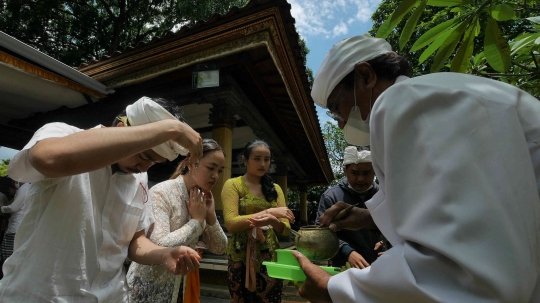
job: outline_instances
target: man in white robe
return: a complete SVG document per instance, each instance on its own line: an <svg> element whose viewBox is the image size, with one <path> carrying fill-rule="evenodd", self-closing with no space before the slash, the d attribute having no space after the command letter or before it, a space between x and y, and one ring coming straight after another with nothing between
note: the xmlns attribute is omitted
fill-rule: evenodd
<svg viewBox="0 0 540 303"><path fill-rule="evenodd" d="M394 246L366 269L351 269L332 277L300 254L296 254L307 276L306 282L300 289L300 294L314 302L415 302L490 302L527 303L540 302L540 101L520 89L504 83L464 74L438 73L412 78L403 58L392 52L389 43L363 35L340 41L329 51L315 79L312 95L316 103L330 109L329 115L336 119L348 142L357 145L371 145L373 167L380 182L379 192L367 203L368 211L356 208L348 218L331 224L331 218L347 204L339 202L322 216L321 222L334 230L366 228L376 225Z"/></svg>
<svg viewBox="0 0 540 303"><path fill-rule="evenodd" d="M141 264L163 266L175 274L184 274L197 268L199 258L196 251L188 247L159 247L145 237L146 232L153 222L153 217L144 215L143 209L148 200L146 171L156 163L175 159L179 153L187 154L188 149L195 160L202 156L202 139L199 134L151 99L144 97L126 108L126 115L118 118L116 126L107 128L100 126L86 131L63 123L49 123L36 132L31 140L11 161L8 170L11 179L23 182L32 182L25 199L26 212L15 237L14 252L3 265L4 278L0 282L0 302L93 302L130 302L123 265L126 257Z"/></svg>

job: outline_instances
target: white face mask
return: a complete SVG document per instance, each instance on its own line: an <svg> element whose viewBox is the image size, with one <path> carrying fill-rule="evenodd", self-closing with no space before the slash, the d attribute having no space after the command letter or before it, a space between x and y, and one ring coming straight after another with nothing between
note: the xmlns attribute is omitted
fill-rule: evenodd
<svg viewBox="0 0 540 303"><path fill-rule="evenodd" d="M362 120L361 113L359 108L360 107L356 106L352 108L347 121L347 124L345 125L343 130L345 139L349 144L357 146L363 146L370 145L369 114L366 120Z"/></svg>
<svg viewBox="0 0 540 303"><path fill-rule="evenodd" d="M359 191L355 189L349 184L348 183L348 187L352 190L358 193L363 193L368 191L373 188L373 185L371 185L368 189L361 191Z"/></svg>
<svg viewBox="0 0 540 303"><path fill-rule="evenodd" d="M357 146L365 146L370 145L370 130L369 126L370 112L365 120L363 120L361 115L360 108L356 104L356 94L355 89L356 85L355 83L354 90L355 106L352 108L348 118L343 130L345 139L349 144ZM372 91L371 89L370 98L370 108L371 110L372 96ZM356 78L355 81L356 84Z"/></svg>

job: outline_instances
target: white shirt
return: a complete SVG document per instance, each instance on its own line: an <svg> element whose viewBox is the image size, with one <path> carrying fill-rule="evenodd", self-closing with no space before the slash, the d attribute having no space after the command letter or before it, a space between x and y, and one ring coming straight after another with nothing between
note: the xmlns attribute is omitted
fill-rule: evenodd
<svg viewBox="0 0 540 303"><path fill-rule="evenodd" d="M66 136L83 130L61 123L50 123L39 129L29 143L13 158L8 169L10 177L21 182L33 182L27 194L26 205L26 214L16 234L14 252L3 265L4 278L0 282L0 302L127 302L128 298L123 267L123 263L127 256L128 246L135 232L145 229L153 222L153 218L143 216L143 195L147 186L147 173L133 175L120 173L112 174L111 167L107 167L90 172L72 176L53 179L48 179L31 166L28 157L29 149L39 141L46 138Z"/></svg>
<svg viewBox="0 0 540 303"><path fill-rule="evenodd" d="M401 302L490 302L527 303L540 302L540 201L538 189L540 178L540 101L515 87L499 82L468 75L448 73L438 73L410 79L401 77L377 99L372 112L370 124L373 167L380 182L380 191L366 204L377 226L392 244L392 248L365 270L351 269L330 279L328 286L333 302Z"/></svg>
<svg viewBox="0 0 540 303"><path fill-rule="evenodd" d="M24 215L24 203L27 191L30 186L30 183L25 183L18 189L15 195L13 202L9 205L0 207L0 211L3 213L11 213L9 220L8 229L4 232L12 234L16 232Z"/></svg>

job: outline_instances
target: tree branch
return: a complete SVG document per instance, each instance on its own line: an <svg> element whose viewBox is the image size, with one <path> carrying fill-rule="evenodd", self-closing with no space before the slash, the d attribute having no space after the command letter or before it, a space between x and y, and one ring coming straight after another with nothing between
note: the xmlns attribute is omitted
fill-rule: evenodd
<svg viewBox="0 0 540 303"><path fill-rule="evenodd" d="M525 8L516 8L515 11L521 11L525 10L529 11L531 10L536 11L540 11L540 8L538 7L527 7Z"/></svg>
<svg viewBox="0 0 540 303"><path fill-rule="evenodd" d="M535 66L538 70L538 64L533 51L531 49L531 56L535 64Z"/></svg>
<svg viewBox="0 0 540 303"><path fill-rule="evenodd" d="M515 74L497 73L487 73L483 75L485 75L495 77L516 77L531 76L537 74L533 72L532 73L524 74Z"/></svg>
<svg viewBox="0 0 540 303"><path fill-rule="evenodd" d="M534 73L540 73L540 71L538 71L534 69L529 68L521 64L517 63L512 63L515 65L521 68L531 72Z"/></svg>
<svg viewBox="0 0 540 303"><path fill-rule="evenodd" d="M133 11L132 10L139 6L141 0L137 0L134 4L132 4L130 8L126 11L126 15L131 15L129 14ZM130 2L131 4L131 1Z"/></svg>
<svg viewBox="0 0 540 303"><path fill-rule="evenodd" d="M99 0L102 4L108 14L112 19L116 19L117 18L111 10L108 4L103 0Z"/></svg>

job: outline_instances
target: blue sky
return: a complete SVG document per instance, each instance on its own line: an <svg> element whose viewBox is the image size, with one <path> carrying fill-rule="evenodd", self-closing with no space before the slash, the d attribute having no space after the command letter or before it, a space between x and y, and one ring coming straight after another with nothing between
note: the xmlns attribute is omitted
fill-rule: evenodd
<svg viewBox="0 0 540 303"><path fill-rule="evenodd" d="M315 75L327 52L335 43L350 36L363 34L370 30L372 25L371 16L378 6L381 0L287 0L291 5L291 13L296 21L296 28L300 35L305 40L310 51L307 57L307 66L312 69ZM316 106L321 127L326 121L331 121L325 113L326 110Z"/></svg>
<svg viewBox="0 0 540 303"><path fill-rule="evenodd" d="M0 159L9 159L13 158L13 157L17 151L10 148L4 147L0 147Z"/></svg>

